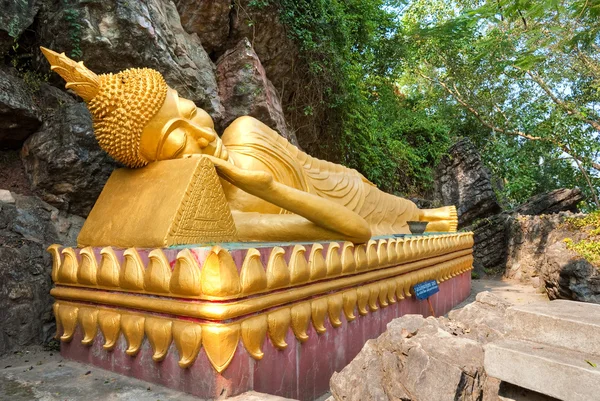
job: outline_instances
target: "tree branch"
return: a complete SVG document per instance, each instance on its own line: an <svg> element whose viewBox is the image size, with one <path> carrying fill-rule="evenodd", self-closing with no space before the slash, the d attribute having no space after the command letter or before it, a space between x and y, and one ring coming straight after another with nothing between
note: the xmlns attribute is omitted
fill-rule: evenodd
<svg viewBox="0 0 600 401"><path fill-rule="evenodd" d="M531 71L526 71L526 74L531 77L532 80L538 84L538 85L552 100L555 103L569 115L571 115L588 124L592 126L595 130L600 131L600 121L591 119L587 117L580 111L574 109L561 99L557 97L542 78L537 74Z"/></svg>
<svg viewBox="0 0 600 401"><path fill-rule="evenodd" d="M478 110L477 110L464 99L457 90L456 92L440 79L435 79L428 76L417 69L416 72L423 78L433 83L437 83L439 85L449 94L464 108L472 114L482 125L495 132L506 135L522 137L522 138L533 141L539 141L551 143L559 148L564 152L580 162L588 164L596 170L600 171L600 164L588 158L584 158L578 155L566 144L552 138L542 137L532 135L520 130L511 130L499 127L493 124L484 118Z"/></svg>

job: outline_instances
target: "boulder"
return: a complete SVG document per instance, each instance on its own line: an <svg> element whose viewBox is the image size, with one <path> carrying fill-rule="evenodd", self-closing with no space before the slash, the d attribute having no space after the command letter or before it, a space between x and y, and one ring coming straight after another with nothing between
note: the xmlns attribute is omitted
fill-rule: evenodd
<svg viewBox="0 0 600 401"><path fill-rule="evenodd" d="M18 149L28 136L35 132L41 124L41 120L39 111L30 90L22 79L18 78L14 72L0 67L0 149Z"/></svg>
<svg viewBox="0 0 600 401"><path fill-rule="evenodd" d="M0 336L0 354L6 353L17 347L48 341L54 335L55 325L52 310L53 299L50 295L51 281L50 277L52 262L46 248L53 243L76 245L76 237L83 223L83 218L59 213L57 209L43 202L35 197L18 195L5 190L0 190L0 308L3 312Z"/></svg>
<svg viewBox="0 0 600 401"><path fill-rule="evenodd" d="M187 34L183 29L174 3L157 0L149 0L142 2L135 1L125 2L49 2L47 6L40 11L40 44L57 51L62 51L78 60L84 60L86 65L96 73L115 72L134 67L146 67L153 68L161 72L169 85L178 91L181 96L191 100L204 109L217 121L221 118L222 108L219 100L214 72L214 66L203 48L196 34ZM43 68L48 68L45 62Z"/></svg>
<svg viewBox="0 0 600 401"><path fill-rule="evenodd" d="M473 266L476 273L481 276L485 275L490 276L500 276L505 272L508 251L507 246L509 239L509 229L515 216L507 212L503 212L490 217L477 220L474 224L464 228L464 230L474 232L474 245L473 249L474 259Z"/></svg>
<svg viewBox="0 0 600 401"><path fill-rule="evenodd" d="M557 213L563 211L577 212L577 205L586 198L579 188L571 189L563 188L537 195L531 198L526 202L516 208L515 212L522 215L537 215Z"/></svg>
<svg viewBox="0 0 600 401"><path fill-rule="evenodd" d="M192 0L174 0L181 19L181 23L184 29L189 33L193 33L197 34L206 52L210 54L217 50L221 49L226 42L228 38L230 27L230 14L233 7L231 0L214 0L210 1Z"/></svg>
<svg viewBox="0 0 600 401"><path fill-rule="evenodd" d="M254 117L271 127L292 143L298 145L297 140L294 133L288 130L277 92L267 76L259 58L253 49L248 39L244 38L233 48L227 51L217 62L217 73L219 88L219 93L225 109L222 124L224 128L240 116L249 115Z"/></svg>
<svg viewBox="0 0 600 401"><path fill-rule="evenodd" d="M448 154L442 158L435 171L435 198L445 205L456 205L458 216L459 227L467 226L479 219L486 218L502 211L493 189L489 171L483 165L480 157L473 144L468 139L463 138L450 148Z"/></svg>
<svg viewBox="0 0 600 401"><path fill-rule="evenodd" d="M0 14L0 55L9 50L12 45L19 37L32 23L40 7L41 0L2 0L2 11Z"/></svg>
<svg viewBox="0 0 600 401"><path fill-rule="evenodd" d="M93 133L91 117L85 104L76 102L67 97L64 104L46 119L41 129L27 139L21 151L22 160L32 188L43 200L64 211L86 217L90 211L112 171L119 166L99 146Z"/></svg>
<svg viewBox="0 0 600 401"><path fill-rule="evenodd" d="M557 214L537 216L517 216L508 227L507 259L504 277L532 284L547 292L550 299L571 299L586 302L600 303L600 273L598 269L575 252L567 249L565 240L569 239L576 242L589 238L589 231L585 229L576 229L565 223L567 219L575 219L585 215L562 212Z"/></svg>
<svg viewBox="0 0 600 401"><path fill-rule="evenodd" d="M567 249L564 241L559 241L548 247L544 258L546 262L541 266L540 275L544 283L546 290L550 299L555 299L559 298L600 304L600 272L599 268L593 265L574 252Z"/></svg>
<svg viewBox="0 0 600 401"><path fill-rule="evenodd" d="M471 332L474 322L449 320L444 318L424 318L419 315L406 315L389 323L386 332L376 339L368 341L355 359L340 372L333 375L330 381L332 398L339 401L396 400L408 401L483 400L497 400L499 382L487 376L483 367L483 347L481 343L464 335ZM491 306L481 309L475 306L471 314L460 317L477 316L480 320L485 318L474 311L488 312Z"/></svg>

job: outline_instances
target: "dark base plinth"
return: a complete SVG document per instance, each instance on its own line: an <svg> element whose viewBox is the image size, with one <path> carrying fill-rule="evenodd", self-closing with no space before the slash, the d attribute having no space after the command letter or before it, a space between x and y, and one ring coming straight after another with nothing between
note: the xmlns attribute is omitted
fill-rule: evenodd
<svg viewBox="0 0 600 401"><path fill-rule="evenodd" d="M79 326L70 342L61 344L61 355L66 358L192 394L198 397L212 399L236 395L250 390L303 400L313 400L328 391L330 378L334 372L343 369L360 351L367 340L375 338L385 331L387 323L395 318L408 314L431 315L426 301L417 301L412 297L395 302L364 315L360 315L355 310L356 320L350 321L341 318L341 326L335 328L325 319L326 332L318 335L312 325L308 325L308 339L304 342L297 341L291 329L287 331L286 341L288 345L284 350L276 349L267 335L263 349L264 355L261 360L254 360L240 343L228 368L221 373L217 373L211 365L203 348L194 363L188 369L181 369L178 365L179 356L174 344L163 361L155 363L152 359L153 351L146 338L136 356L130 356L125 353L127 345L122 333L114 350L108 352L101 347L104 342L101 332L90 347L80 344L83 336ZM436 315L443 315L467 298L470 294L471 272L467 271L440 283L440 292L430 298Z"/></svg>

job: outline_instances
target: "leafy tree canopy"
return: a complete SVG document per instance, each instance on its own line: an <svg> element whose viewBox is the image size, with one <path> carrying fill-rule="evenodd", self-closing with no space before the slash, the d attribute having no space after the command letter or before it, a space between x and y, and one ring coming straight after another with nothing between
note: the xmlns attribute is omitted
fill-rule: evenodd
<svg viewBox="0 0 600 401"><path fill-rule="evenodd" d="M280 7L281 17L307 60L315 83L311 88L318 93L305 109L328 108L327 135L336 139L334 148L342 162L357 169L386 191L427 194L433 182L432 168L454 139L464 136L471 138L481 151L485 161L499 182L499 195L510 206L538 193L560 187L579 187L586 191L591 203L596 203L600 184L600 105L597 100L600 89L599 0L415 0L397 1L375 0L272 0Z"/></svg>

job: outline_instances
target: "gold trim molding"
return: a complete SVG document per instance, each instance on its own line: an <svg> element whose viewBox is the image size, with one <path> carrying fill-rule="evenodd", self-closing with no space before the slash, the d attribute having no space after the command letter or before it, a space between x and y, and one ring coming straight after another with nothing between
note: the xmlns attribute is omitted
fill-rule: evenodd
<svg viewBox="0 0 600 401"><path fill-rule="evenodd" d="M367 244L355 245L349 242L337 242L294 245L288 263L284 256L286 252L281 246L271 246L267 263L263 264L260 251L250 243L240 266L236 265L232 255L235 251L218 246L208 247L208 255L202 260L189 248L179 249L172 269L163 249L144 250L133 248L126 249L120 259L113 247L106 247L96 252L91 246L80 249L51 245L48 249L53 258L52 279L57 285L179 298L213 300L230 300L313 283L329 279L349 276L428 259L458 251L471 249L473 244L473 233L445 234L371 240ZM147 263L143 262L139 252L148 252Z"/></svg>
<svg viewBox="0 0 600 401"><path fill-rule="evenodd" d="M244 316L233 322L224 323L206 322L180 319L177 310L165 310L158 315L151 305L153 299L159 304L167 300L135 295L146 303L146 310L129 310L127 305L121 305L113 293L105 301L112 299L112 304L92 304L93 300L81 298L77 301L61 299L62 292L52 294L59 299L53 306L57 322L57 338L65 342L71 341L78 325L83 333L82 344L89 347L97 339L99 329L104 339L103 349L113 350L121 333L127 342L126 354L133 356L139 352L142 343L146 338L153 349L153 361L160 361L165 357L171 344L175 344L179 357L179 365L183 368L191 367L202 347L216 372L223 372L232 360L240 341L248 353L258 361L264 356L263 347L267 334L275 348L285 349L288 345L284 339L290 327L299 343L308 340L308 325L312 324L318 334L326 332L325 319L335 328L340 326L344 317L348 322L357 318L356 313L363 315L373 312L411 296L411 289L414 284L428 280L446 281L471 269L473 257L469 254L406 273L374 280L354 287L346 288L314 298L300 299L279 307ZM66 290L92 294L101 291L64 288L52 290ZM237 301L251 305L254 298ZM368 272L374 279L377 272ZM193 303L173 300L182 304Z"/></svg>

